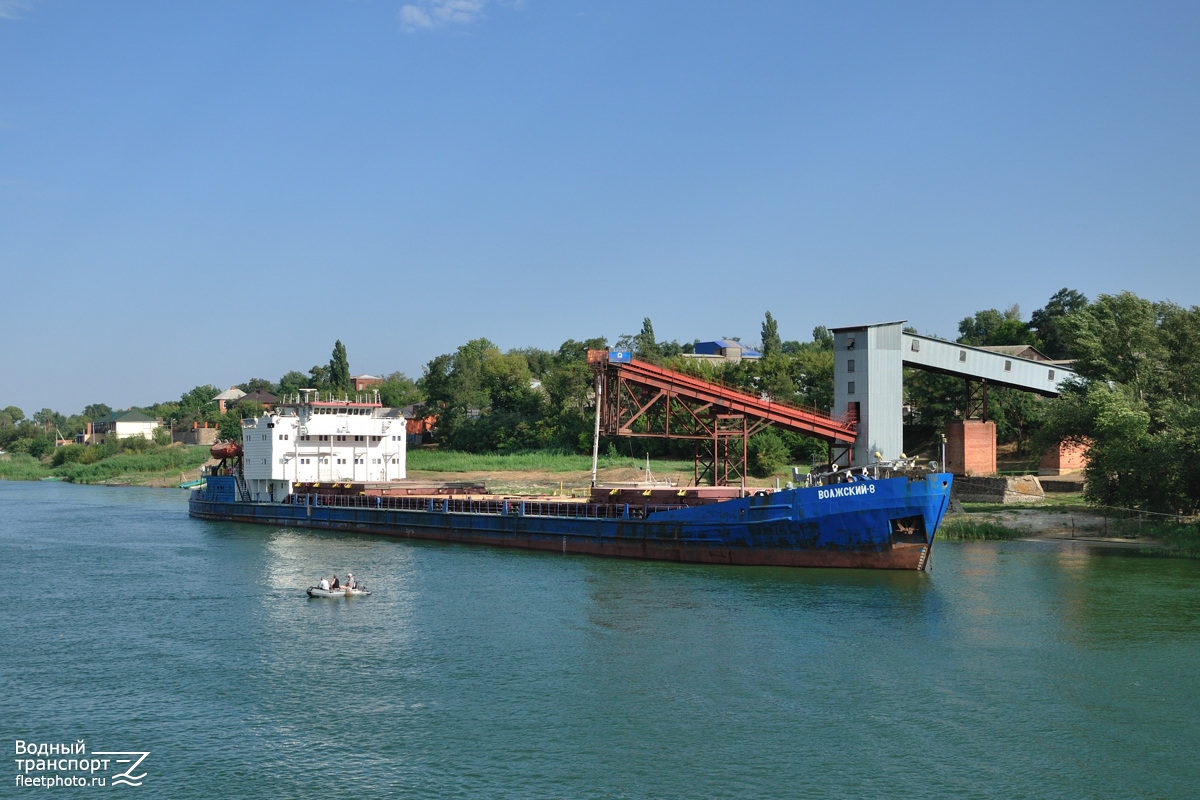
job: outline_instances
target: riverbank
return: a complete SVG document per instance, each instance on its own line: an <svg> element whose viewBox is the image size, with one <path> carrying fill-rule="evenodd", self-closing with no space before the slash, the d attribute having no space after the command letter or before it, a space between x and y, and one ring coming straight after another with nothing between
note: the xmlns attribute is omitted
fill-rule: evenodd
<svg viewBox="0 0 1200 800"><path fill-rule="evenodd" d="M946 539L1005 539L1085 543L1096 546L1129 549L1148 555L1184 558L1200 558L1200 528L1197 524L1169 521L1151 521L1143 515L1121 509L1104 509L1085 503L1080 494L1049 496L1045 502L1031 506L964 503L962 513L948 514L938 535Z"/></svg>
<svg viewBox="0 0 1200 800"><path fill-rule="evenodd" d="M0 479L21 481L46 480L61 480L73 483L107 485L128 485L161 487L178 486L182 481L198 479L202 467L211 461L207 446L139 444L135 447L83 448L77 445L68 445L44 460L24 454L5 454L0 457Z"/></svg>

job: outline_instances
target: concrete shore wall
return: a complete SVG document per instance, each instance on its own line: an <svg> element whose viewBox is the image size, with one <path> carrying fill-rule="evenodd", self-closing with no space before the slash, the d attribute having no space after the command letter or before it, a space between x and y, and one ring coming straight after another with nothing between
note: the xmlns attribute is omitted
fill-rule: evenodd
<svg viewBox="0 0 1200 800"><path fill-rule="evenodd" d="M1038 478L1034 476L1019 476L1017 477L956 477L953 484L952 498L965 502L1014 503L1025 503L1042 501L1046 496Z"/></svg>

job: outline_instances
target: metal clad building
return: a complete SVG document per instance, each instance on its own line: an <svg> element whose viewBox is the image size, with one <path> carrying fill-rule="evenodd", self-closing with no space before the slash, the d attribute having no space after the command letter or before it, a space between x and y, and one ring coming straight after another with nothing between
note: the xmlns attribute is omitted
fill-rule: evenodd
<svg viewBox="0 0 1200 800"><path fill-rule="evenodd" d="M1059 384L1075 378L1074 372L1060 365L903 332L904 320L834 329L834 414L858 413L858 435L852 451L852 465L871 464L877 451L886 460L898 458L903 449L903 367L910 366L998 386L1010 387L1050 396L1059 395Z"/></svg>
<svg viewBox="0 0 1200 800"><path fill-rule="evenodd" d="M879 451L886 460L898 457L903 448L902 408L903 398L901 339L903 321L834 329L834 413L839 415L856 408L858 416L858 434L852 453L852 464L865 464L875 460L874 453Z"/></svg>
<svg viewBox="0 0 1200 800"><path fill-rule="evenodd" d="M1068 378L1073 378L1075 373L1055 363L1030 359L915 334L902 333L904 364L927 370L977 380L982 379L993 385L1005 386L1052 396L1059 394L1058 385Z"/></svg>

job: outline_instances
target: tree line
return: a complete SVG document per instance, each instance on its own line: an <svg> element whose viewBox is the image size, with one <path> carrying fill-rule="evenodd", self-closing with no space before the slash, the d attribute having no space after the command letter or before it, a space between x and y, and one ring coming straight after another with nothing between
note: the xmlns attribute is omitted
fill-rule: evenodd
<svg viewBox="0 0 1200 800"><path fill-rule="evenodd" d="M1194 513L1200 506L1200 468L1194 463L1200 418L1200 308L1146 300L1127 291L1090 300L1079 291L1063 288L1025 320L1019 307L981 310L959 321L957 342L973 346L1028 345L1054 360L1072 360L1080 381L1051 401L1017 390L994 388L988 394L986 415L997 424L998 440L1033 458L1058 441L1090 443L1087 496L1099 502L1158 511ZM586 363L586 350L609 348L607 338L568 339L555 350L526 347L504 351L486 338L475 339L428 361L419 380L393 371L376 388L384 405L397 408L423 402L423 415L437 416L434 438L443 447L473 452L512 452L536 449L590 451L592 419L592 374ZM809 341L782 340L775 317L767 311L756 343L762 358L720 363L689 358L697 342L659 341L647 316L638 333L619 336L610 346L631 349L638 358L789 403L829 409L833 398L833 339L827 328L815 326ZM913 453L930 444L947 421L962 417L966 401L963 380L915 370L905 372L906 446ZM43 456L51 450L57 430L67 437L112 411L106 404L93 404L70 418L45 408L28 418L12 405L0 412L0 447ZM261 389L286 399L305 387L336 394L352 393L348 354L339 339L328 363L284 373L277 382L255 377L238 386L245 392ZM179 400L152 404L139 410L184 428L196 422L221 425L223 435L240 436L239 413L221 416L213 399L222 389L206 384L184 393ZM769 429L751 438L750 465L757 474L772 474L787 463L806 463L825 454L823 442ZM624 440L607 442L608 452L691 457L690 441ZM260 409L233 406L236 412L252 414Z"/></svg>

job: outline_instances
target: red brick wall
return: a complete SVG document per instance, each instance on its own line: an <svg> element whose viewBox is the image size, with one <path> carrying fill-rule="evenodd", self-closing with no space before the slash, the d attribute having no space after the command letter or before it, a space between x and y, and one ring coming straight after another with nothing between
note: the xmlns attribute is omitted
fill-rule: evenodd
<svg viewBox="0 0 1200 800"><path fill-rule="evenodd" d="M1081 471L1086 467L1087 445L1071 445L1064 443L1059 443L1048 451L1043 457L1039 465L1039 475L1061 475Z"/></svg>
<svg viewBox="0 0 1200 800"><path fill-rule="evenodd" d="M970 419L948 422L946 428L946 469L956 475L966 475L987 476L996 474L996 431L994 422Z"/></svg>

